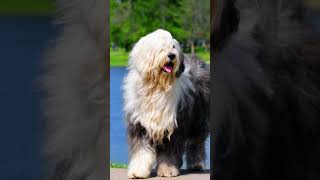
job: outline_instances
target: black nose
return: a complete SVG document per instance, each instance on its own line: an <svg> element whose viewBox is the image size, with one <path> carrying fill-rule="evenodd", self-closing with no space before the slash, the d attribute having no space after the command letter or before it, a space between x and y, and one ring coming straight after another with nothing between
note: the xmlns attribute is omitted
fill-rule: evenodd
<svg viewBox="0 0 320 180"><path fill-rule="evenodd" d="M174 60L175 58L175 54L171 53L169 53L168 57L170 60Z"/></svg>

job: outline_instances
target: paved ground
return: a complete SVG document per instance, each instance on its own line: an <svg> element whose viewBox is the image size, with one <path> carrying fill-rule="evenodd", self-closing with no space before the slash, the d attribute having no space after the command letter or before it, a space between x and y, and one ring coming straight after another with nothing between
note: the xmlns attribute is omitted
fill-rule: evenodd
<svg viewBox="0 0 320 180"><path fill-rule="evenodd" d="M166 179L171 180L209 180L210 178L210 173L211 172L207 171L201 173L197 173L182 171L180 176L171 178L157 177L156 177L154 172L151 176L152 177L147 179L149 180L162 180ZM126 180L130 179L127 177L127 170L125 169L110 169L110 180Z"/></svg>

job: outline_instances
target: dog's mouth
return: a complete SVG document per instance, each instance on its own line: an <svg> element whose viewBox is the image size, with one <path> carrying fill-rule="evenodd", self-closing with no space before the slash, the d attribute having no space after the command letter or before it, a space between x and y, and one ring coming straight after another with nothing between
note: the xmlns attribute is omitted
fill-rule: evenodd
<svg viewBox="0 0 320 180"><path fill-rule="evenodd" d="M163 71L167 73L171 73L173 71L174 63L170 62L166 63L163 67Z"/></svg>

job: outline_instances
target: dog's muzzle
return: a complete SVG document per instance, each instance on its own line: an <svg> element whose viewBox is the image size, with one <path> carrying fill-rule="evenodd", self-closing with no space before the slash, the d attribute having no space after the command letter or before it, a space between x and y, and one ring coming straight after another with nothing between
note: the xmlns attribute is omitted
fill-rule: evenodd
<svg viewBox="0 0 320 180"><path fill-rule="evenodd" d="M176 56L175 54L171 53L170 52L168 56L169 62L173 62Z"/></svg>
<svg viewBox="0 0 320 180"><path fill-rule="evenodd" d="M168 59L167 63L163 66L163 71L167 73L172 73L174 66L174 62L176 55L173 53L169 53L168 55Z"/></svg>

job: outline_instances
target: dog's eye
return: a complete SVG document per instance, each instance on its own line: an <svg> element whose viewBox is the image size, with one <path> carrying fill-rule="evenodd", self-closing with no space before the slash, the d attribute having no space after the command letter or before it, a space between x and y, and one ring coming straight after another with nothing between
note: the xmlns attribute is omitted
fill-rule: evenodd
<svg viewBox="0 0 320 180"><path fill-rule="evenodd" d="M173 45L173 48L175 48L175 45Z"/></svg>

